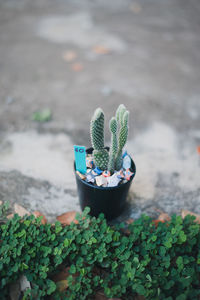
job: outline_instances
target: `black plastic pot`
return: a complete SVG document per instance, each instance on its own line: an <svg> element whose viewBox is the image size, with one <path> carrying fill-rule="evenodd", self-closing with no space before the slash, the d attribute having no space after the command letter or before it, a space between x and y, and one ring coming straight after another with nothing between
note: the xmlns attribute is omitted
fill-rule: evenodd
<svg viewBox="0 0 200 300"><path fill-rule="evenodd" d="M125 206L128 192L131 184L136 172L136 166L131 158L131 171L135 173L128 182L119 185L115 187L100 187L89 183L79 177L76 172L75 172L79 198L80 206L83 211L86 206L90 207L90 215L97 217L100 213L104 213L107 220L113 219L119 216L122 212ZM85 151L89 154L91 154L94 148L90 148ZM75 169L75 162L74 164L74 171Z"/></svg>

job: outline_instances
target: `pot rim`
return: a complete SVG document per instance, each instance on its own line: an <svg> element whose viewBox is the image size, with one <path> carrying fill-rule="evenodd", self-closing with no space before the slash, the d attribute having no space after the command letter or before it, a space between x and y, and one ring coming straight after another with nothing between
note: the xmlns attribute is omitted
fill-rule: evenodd
<svg viewBox="0 0 200 300"><path fill-rule="evenodd" d="M134 174L132 175L130 180L125 183L123 183L119 185L112 187L105 187L94 185L91 184L80 178L80 176L76 173L75 160L74 163L74 169L75 175L78 180L82 181L82 183L90 187L91 188L99 190L106 190L104 191L109 190L120 189L121 187L131 183L134 177L135 177L136 171L136 166L132 158L130 156L131 160L131 161L134 167ZM88 150L93 149L92 147L86 149L86 154ZM104 147L108 149L110 148L108 147Z"/></svg>

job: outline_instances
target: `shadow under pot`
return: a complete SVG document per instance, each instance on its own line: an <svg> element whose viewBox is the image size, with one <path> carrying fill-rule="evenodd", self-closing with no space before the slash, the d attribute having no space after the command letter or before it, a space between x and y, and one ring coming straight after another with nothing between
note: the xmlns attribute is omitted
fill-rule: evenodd
<svg viewBox="0 0 200 300"><path fill-rule="evenodd" d="M90 207L90 215L97 217L102 212L107 220L111 220L117 217L122 213L124 208L126 204L128 192L131 184L136 172L136 166L131 158L131 166L130 170L134 173L131 177L129 181L126 182L114 187L103 187L91 184L86 181L81 179L76 172L75 163L74 164L74 168L76 179L77 186L78 190L79 201L82 211L86 206ZM87 154L92 154L93 148L88 148L86 151Z"/></svg>

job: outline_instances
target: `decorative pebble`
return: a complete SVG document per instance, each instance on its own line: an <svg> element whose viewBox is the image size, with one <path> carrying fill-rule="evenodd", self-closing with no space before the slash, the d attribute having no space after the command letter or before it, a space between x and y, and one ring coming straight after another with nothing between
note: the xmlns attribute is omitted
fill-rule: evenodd
<svg viewBox="0 0 200 300"><path fill-rule="evenodd" d="M94 170L93 168L91 171L91 173L92 175L97 176L97 174Z"/></svg>
<svg viewBox="0 0 200 300"><path fill-rule="evenodd" d="M123 159L123 168L126 169L130 169L131 165L131 159L129 155L126 155Z"/></svg>
<svg viewBox="0 0 200 300"><path fill-rule="evenodd" d="M78 171L76 171L77 175L83 180L85 180L86 176Z"/></svg>
<svg viewBox="0 0 200 300"><path fill-rule="evenodd" d="M87 155L86 160L86 165L88 168L92 168L94 165L93 159L90 155L89 158Z"/></svg>
<svg viewBox="0 0 200 300"><path fill-rule="evenodd" d="M123 169L122 170L121 168L120 173L121 178L124 178L125 177Z"/></svg>
<svg viewBox="0 0 200 300"><path fill-rule="evenodd" d="M125 179L129 181L131 177L134 173L132 172L128 169L125 171Z"/></svg>
<svg viewBox="0 0 200 300"><path fill-rule="evenodd" d="M93 170L97 175L101 175L103 171L97 167Z"/></svg>
<svg viewBox="0 0 200 300"><path fill-rule="evenodd" d="M86 161L87 170L85 174L85 175L77 171L77 173L81 179L86 180L86 182L94 183L98 186L107 187L112 187L120 185L118 184L123 184L129 181L134 173L130 171L131 165L131 158L128 154L126 150L123 154L123 161L121 170L117 171L111 176L111 172L107 170L103 171L99 168L95 167L92 155L91 154L87 154Z"/></svg>
<svg viewBox="0 0 200 300"><path fill-rule="evenodd" d="M128 151L125 151L122 156L123 159L126 155L128 155L127 152Z"/></svg>
<svg viewBox="0 0 200 300"><path fill-rule="evenodd" d="M86 176L86 181L89 182L94 183L95 181L95 177L92 173L88 173Z"/></svg>
<svg viewBox="0 0 200 300"><path fill-rule="evenodd" d="M106 171L108 170L105 171L101 174L105 177L109 177L111 175L110 171Z"/></svg>
<svg viewBox="0 0 200 300"><path fill-rule="evenodd" d="M101 186L106 187L108 182L107 179L107 178L102 175L98 176L95 177L97 186Z"/></svg>
<svg viewBox="0 0 200 300"><path fill-rule="evenodd" d="M117 176L119 179L123 179L125 177L123 169L119 170L121 171L116 172Z"/></svg>
<svg viewBox="0 0 200 300"><path fill-rule="evenodd" d="M119 179L117 173L114 173L113 175L107 178L108 182L107 188L108 187L113 187L119 185L117 184L121 181L120 177Z"/></svg>

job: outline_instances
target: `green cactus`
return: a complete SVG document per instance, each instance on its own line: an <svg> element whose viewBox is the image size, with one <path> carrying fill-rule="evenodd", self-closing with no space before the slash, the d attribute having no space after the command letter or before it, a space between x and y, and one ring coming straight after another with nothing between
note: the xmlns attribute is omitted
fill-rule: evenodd
<svg viewBox="0 0 200 300"><path fill-rule="evenodd" d="M121 126L120 129L118 139L118 151L116 157L115 169L117 170L117 171L121 169L122 165L122 151L127 141L128 133L128 123L129 113L126 109L124 105L120 105L118 109L116 114L119 122Z"/></svg>
<svg viewBox="0 0 200 300"><path fill-rule="evenodd" d="M122 126L123 116L124 112L125 114L126 108L123 104L120 104L116 112L116 117L117 121L121 124L119 125Z"/></svg>
<svg viewBox="0 0 200 300"><path fill-rule="evenodd" d="M112 173L114 172L115 168L115 161L118 149L117 131L117 121L115 117L112 117L110 121L110 124L111 140L110 154L109 157L108 170Z"/></svg>
<svg viewBox="0 0 200 300"><path fill-rule="evenodd" d="M93 150L93 155L95 166L96 166L102 170L107 170L109 158L109 154L107 150L105 149L101 149L103 150Z"/></svg>
<svg viewBox="0 0 200 300"><path fill-rule="evenodd" d="M101 108L96 109L92 118L90 128L90 132L92 145L94 149L93 152L94 164L102 170L109 170L112 174L116 170L120 170L122 166L122 150L126 143L128 135L128 123L129 113L123 104L120 104L116 112L116 117L112 117L110 121L111 140L110 153L104 148L104 114ZM117 135L118 127L118 122L120 127L118 134Z"/></svg>
<svg viewBox="0 0 200 300"><path fill-rule="evenodd" d="M97 108L95 111L93 116L91 120L90 130L92 147L96 150L100 150L104 148L104 113L102 109L101 108Z"/></svg>
<svg viewBox="0 0 200 300"><path fill-rule="evenodd" d="M109 154L107 150L105 149L104 148L104 114L102 109L98 107L95 111L91 121L90 130L91 140L93 148L94 148L93 153L94 162L96 166L103 170L106 170L108 165L109 158Z"/></svg>

